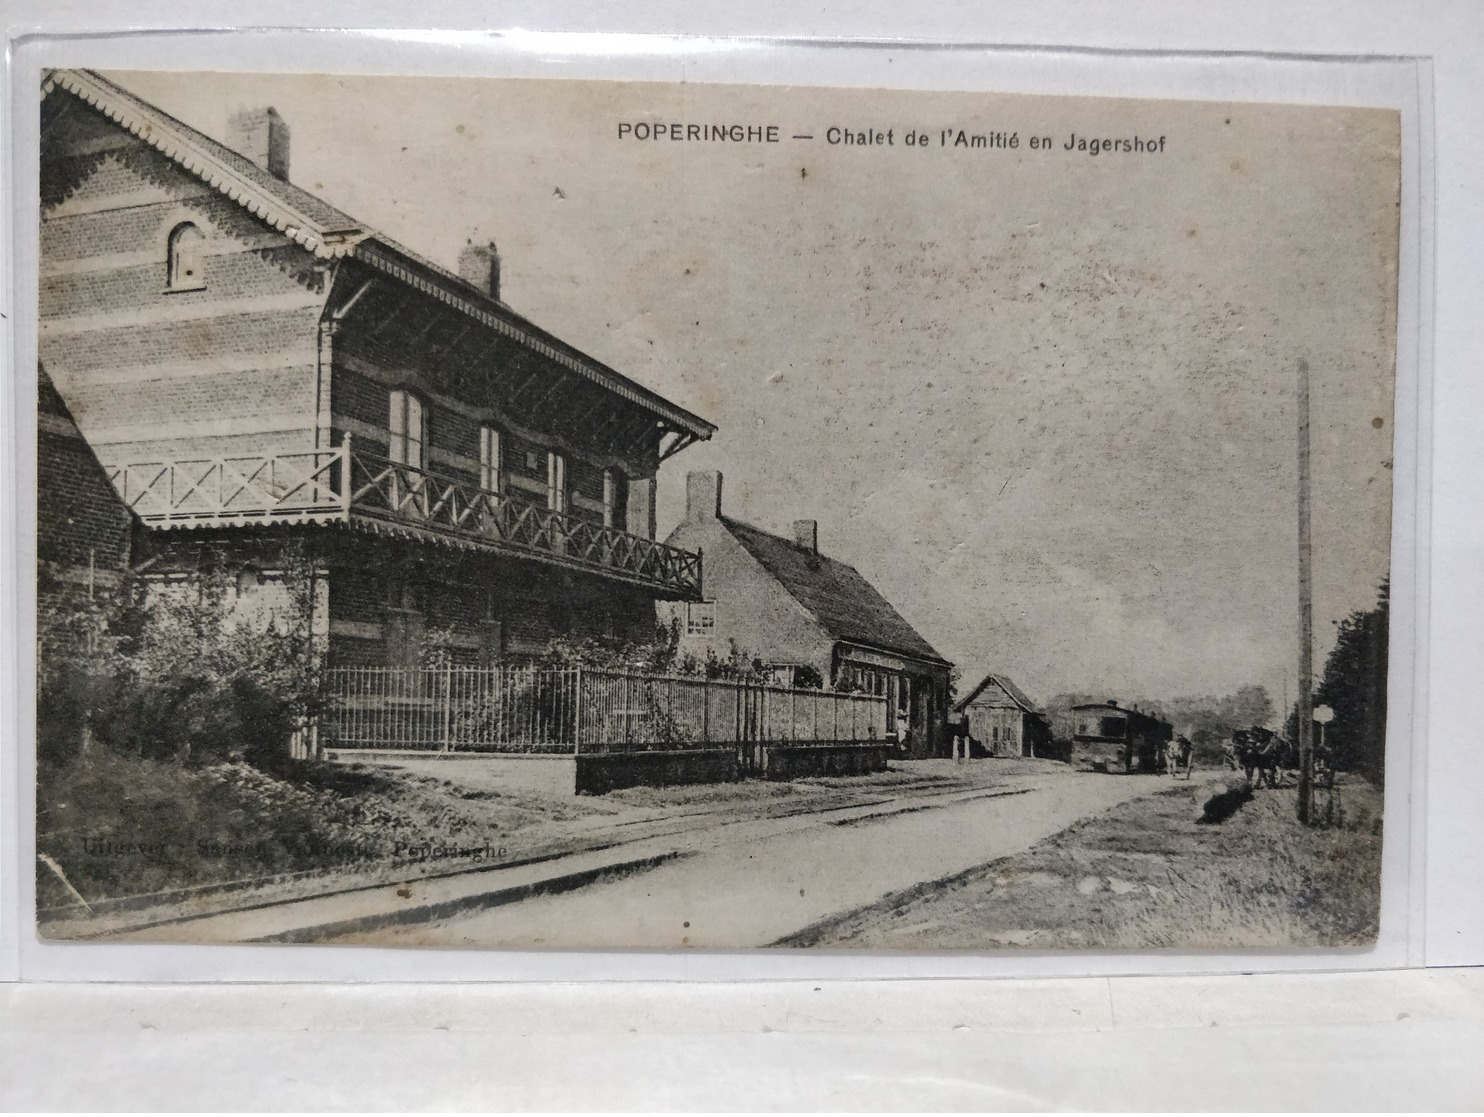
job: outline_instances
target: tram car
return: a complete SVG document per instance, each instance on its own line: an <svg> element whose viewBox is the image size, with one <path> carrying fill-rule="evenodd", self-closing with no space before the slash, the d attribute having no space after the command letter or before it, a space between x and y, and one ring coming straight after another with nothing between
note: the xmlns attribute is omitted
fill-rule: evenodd
<svg viewBox="0 0 1484 1117"><path fill-rule="evenodd" d="M1075 748L1102 760L1111 771L1115 767L1129 773L1158 773L1164 745L1173 738L1173 725L1136 709L1120 707L1115 700L1078 705L1072 708Z"/></svg>

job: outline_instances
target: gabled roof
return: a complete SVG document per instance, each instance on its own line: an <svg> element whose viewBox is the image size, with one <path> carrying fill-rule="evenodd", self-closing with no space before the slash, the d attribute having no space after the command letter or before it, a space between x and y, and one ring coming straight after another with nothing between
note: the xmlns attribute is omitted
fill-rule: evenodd
<svg viewBox="0 0 1484 1117"><path fill-rule="evenodd" d="M964 698L954 705L955 712L961 712L984 690L992 684L999 686L1012 700L1017 705L1027 713L1038 714L1042 713L1041 709L1024 694L1007 675L990 673Z"/></svg>
<svg viewBox="0 0 1484 1117"><path fill-rule="evenodd" d="M789 540L724 516L719 521L792 597L836 640L941 664L947 663L861 574L851 567Z"/></svg>
<svg viewBox="0 0 1484 1117"><path fill-rule="evenodd" d="M352 257L435 298L614 393L657 414L692 438L709 439L716 427L551 335L465 279L364 225L322 199L274 175L250 159L180 121L96 73L88 70L56 69L43 74L42 98L58 88L74 95L318 257L329 260Z"/></svg>
<svg viewBox="0 0 1484 1117"><path fill-rule="evenodd" d="M345 256L355 244L372 234L353 218L306 191L274 175L246 157L172 117L114 83L91 71L58 69L45 74L42 87L43 99L56 87L73 94L317 256L331 258Z"/></svg>

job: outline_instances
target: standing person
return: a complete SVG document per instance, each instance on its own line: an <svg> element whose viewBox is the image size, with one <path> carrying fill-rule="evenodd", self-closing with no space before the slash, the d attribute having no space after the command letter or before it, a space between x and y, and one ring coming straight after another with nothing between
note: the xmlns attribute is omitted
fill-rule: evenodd
<svg viewBox="0 0 1484 1117"><path fill-rule="evenodd" d="M1191 778L1193 770L1193 744L1187 737L1179 736L1176 741L1175 758L1176 770L1183 769L1187 779ZM1174 776L1175 772L1170 773Z"/></svg>
<svg viewBox="0 0 1484 1117"><path fill-rule="evenodd" d="M899 753L904 756L909 755L910 729L910 706L904 709L899 706L897 710L896 721L896 739Z"/></svg>

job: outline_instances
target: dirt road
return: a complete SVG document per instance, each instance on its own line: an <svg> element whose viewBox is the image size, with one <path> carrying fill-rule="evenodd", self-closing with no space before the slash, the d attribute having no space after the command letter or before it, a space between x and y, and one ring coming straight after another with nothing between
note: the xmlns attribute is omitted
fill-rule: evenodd
<svg viewBox="0 0 1484 1117"><path fill-rule="evenodd" d="M630 852L681 853L652 870L578 889L425 923L342 937L332 941L406 945L577 948L744 948L766 946L826 918L869 904L886 894L1014 854L1081 819L1170 786L1164 778L1114 776L1063 771L1022 787L968 796L901 798L888 804L786 818L760 819L685 833L630 847Z"/></svg>

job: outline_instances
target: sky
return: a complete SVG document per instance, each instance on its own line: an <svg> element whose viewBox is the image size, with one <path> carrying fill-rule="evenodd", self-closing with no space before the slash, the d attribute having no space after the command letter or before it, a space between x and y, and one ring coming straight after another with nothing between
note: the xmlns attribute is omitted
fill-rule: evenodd
<svg viewBox="0 0 1484 1117"><path fill-rule="evenodd" d="M1399 164L1397 114L1378 110L725 85L131 72L108 76L217 139L234 109L274 105L292 128L291 179L413 250L451 267L469 239L499 244L504 301L561 338L718 425L718 434L666 463L658 492L661 535L683 515L685 470L721 469L726 513L785 535L797 518L818 519L821 550L858 568L970 682L1003 671L1040 701L1062 691L1148 698L1227 693L1253 682L1292 699L1297 658L1296 367L1306 359L1312 379L1316 671L1343 616L1371 605L1388 568ZM778 144L636 140L621 124L777 124ZM1163 151L1086 153L1074 138L1163 138ZM941 145L956 130L1018 137L1018 147ZM829 144L830 130L892 134L890 144Z"/></svg>

